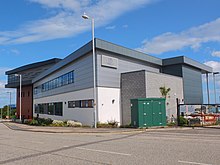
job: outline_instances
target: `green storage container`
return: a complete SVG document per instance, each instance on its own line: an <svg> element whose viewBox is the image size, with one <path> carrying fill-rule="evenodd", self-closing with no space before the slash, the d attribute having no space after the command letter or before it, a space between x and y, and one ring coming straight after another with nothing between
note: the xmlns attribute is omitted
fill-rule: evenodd
<svg viewBox="0 0 220 165"><path fill-rule="evenodd" d="M162 126L166 126L166 115L165 98L139 98L137 99L131 99L131 125L134 127L138 127L142 128L143 127Z"/></svg>

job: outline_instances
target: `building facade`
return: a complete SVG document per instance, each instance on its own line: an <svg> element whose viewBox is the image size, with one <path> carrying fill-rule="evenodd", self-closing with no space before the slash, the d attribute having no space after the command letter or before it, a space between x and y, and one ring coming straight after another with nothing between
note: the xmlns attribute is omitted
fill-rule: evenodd
<svg viewBox="0 0 220 165"><path fill-rule="evenodd" d="M92 46L92 42L88 43L37 76L32 79L33 89L33 116L40 115L40 117L62 120L76 120L81 122L86 125L94 125L94 107L95 105L97 110L97 121L102 123L110 121L116 121L124 125L130 123L130 99L144 97L161 97L159 89L162 85L171 88L170 96L167 100L167 116L174 114L176 109L174 106L176 98L190 102L202 103L202 93L201 95L202 86L193 87L194 91L190 91L192 87L189 85L192 80L194 83L201 84L201 77L202 73L207 73L212 72L211 68L185 57L177 57L173 59L167 59L163 60L140 52L116 45L99 39L95 39L95 59L96 91L97 97L96 104L94 105L93 82L93 69ZM193 100L191 98L198 98Z"/></svg>
<svg viewBox="0 0 220 165"><path fill-rule="evenodd" d="M33 116L33 88L32 79L34 78L61 60L61 59L54 58L49 60L44 61L26 65L17 68L6 72L6 75L8 75L8 80L6 85L4 86L7 88L15 88L16 90L17 95L16 100L16 109L17 117L19 117L20 115L20 84L21 83L22 86L21 91L21 115L23 118L27 119L31 119ZM21 79L22 81L20 82L20 75L21 75Z"/></svg>

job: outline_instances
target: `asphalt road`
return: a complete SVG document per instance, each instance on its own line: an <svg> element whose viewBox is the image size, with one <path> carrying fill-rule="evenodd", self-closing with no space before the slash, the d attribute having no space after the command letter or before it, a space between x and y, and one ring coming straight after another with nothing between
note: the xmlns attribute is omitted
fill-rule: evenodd
<svg viewBox="0 0 220 165"><path fill-rule="evenodd" d="M34 132L16 131L8 129L7 127L0 123L0 164L9 165L45 165L82 164L113 164L150 165L220 165L220 129L210 129L212 128L182 130L178 129L172 129L152 130L142 133L104 134L106 133L92 134L60 133L44 133Z"/></svg>

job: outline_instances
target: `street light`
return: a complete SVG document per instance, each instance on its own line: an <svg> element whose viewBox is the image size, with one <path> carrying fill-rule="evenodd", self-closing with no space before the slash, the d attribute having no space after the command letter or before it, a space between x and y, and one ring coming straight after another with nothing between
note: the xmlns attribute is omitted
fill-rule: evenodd
<svg viewBox="0 0 220 165"><path fill-rule="evenodd" d="M214 91L215 103L215 105L217 101L216 100L216 86L215 79L215 75L219 74L220 72L213 72L213 79L214 87Z"/></svg>
<svg viewBox="0 0 220 165"><path fill-rule="evenodd" d="M94 109L94 127L97 128L97 118L96 103L96 80L95 65L96 65L95 58L95 46L94 31L94 18L90 18L88 15L87 16L85 12L82 16L83 19L91 19L92 27L92 43L93 55L92 53L93 57L93 77L94 83L93 81L94 99L94 103L93 101Z"/></svg>
<svg viewBox="0 0 220 165"><path fill-rule="evenodd" d="M6 92L9 93L10 100L9 109L8 116L10 119L11 106L11 92Z"/></svg>
<svg viewBox="0 0 220 165"><path fill-rule="evenodd" d="M20 108L19 117L21 123L21 111L22 113L21 108L21 94L22 80L22 75L20 74L15 74L15 76L19 76L20 78Z"/></svg>
<svg viewBox="0 0 220 165"><path fill-rule="evenodd" d="M207 92L208 104L210 104L210 100L209 91L209 85L208 72L206 72L206 78L207 82L206 80L207 86Z"/></svg>

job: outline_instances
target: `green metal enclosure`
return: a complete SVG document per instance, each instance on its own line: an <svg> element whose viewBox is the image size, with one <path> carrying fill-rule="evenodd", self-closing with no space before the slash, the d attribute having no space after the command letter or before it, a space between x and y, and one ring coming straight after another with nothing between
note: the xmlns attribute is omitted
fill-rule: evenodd
<svg viewBox="0 0 220 165"><path fill-rule="evenodd" d="M131 99L131 125L134 127L143 127L162 126L166 126L166 115L165 98L139 98L137 99Z"/></svg>

